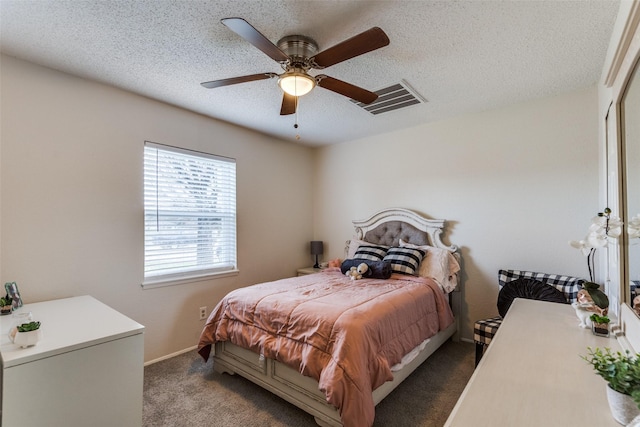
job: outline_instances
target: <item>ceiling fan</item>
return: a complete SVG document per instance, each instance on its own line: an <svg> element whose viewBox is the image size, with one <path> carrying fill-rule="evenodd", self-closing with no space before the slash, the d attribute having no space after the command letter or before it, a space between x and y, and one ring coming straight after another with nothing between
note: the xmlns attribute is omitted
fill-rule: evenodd
<svg viewBox="0 0 640 427"><path fill-rule="evenodd" d="M224 25L280 64L285 72L280 74L269 72L217 80L200 83L206 88L214 88L241 83L278 77L278 83L284 93L280 114L287 115L296 113L298 97L309 93L316 85L363 103L368 104L377 99L378 94L323 74L313 76L309 74L309 69L323 69L352 58L388 45L390 41L384 31L377 27L372 28L318 53L318 45L313 39L300 35L286 36L274 44L244 19L235 17L220 20Z"/></svg>

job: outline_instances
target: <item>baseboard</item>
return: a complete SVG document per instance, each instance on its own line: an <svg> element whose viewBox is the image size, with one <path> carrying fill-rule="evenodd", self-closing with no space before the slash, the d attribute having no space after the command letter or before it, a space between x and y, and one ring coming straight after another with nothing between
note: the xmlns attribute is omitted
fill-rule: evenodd
<svg viewBox="0 0 640 427"><path fill-rule="evenodd" d="M467 338L463 337L462 338L461 336L460 341L465 342L471 343L475 343L476 342L472 339Z"/></svg>
<svg viewBox="0 0 640 427"><path fill-rule="evenodd" d="M155 359L145 362L144 365L145 366L151 365L158 362L172 358L191 351L195 351L197 348L197 346L193 346L188 348L187 348Z"/></svg>

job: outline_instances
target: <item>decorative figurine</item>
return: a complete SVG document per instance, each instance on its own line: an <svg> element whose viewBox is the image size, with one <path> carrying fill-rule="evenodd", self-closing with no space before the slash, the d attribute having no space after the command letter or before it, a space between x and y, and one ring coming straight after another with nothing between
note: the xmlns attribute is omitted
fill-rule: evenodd
<svg viewBox="0 0 640 427"><path fill-rule="evenodd" d="M578 291L576 302L572 303L577 316L580 321L579 326L583 328L592 328L592 323L590 317L594 313L602 316L606 315L608 311L608 307L603 309L594 304L593 300L587 289L582 289Z"/></svg>

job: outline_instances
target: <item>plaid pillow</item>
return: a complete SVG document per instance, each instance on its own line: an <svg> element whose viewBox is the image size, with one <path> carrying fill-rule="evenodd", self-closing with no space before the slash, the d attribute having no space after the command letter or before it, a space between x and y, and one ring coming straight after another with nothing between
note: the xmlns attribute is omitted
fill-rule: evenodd
<svg viewBox="0 0 640 427"><path fill-rule="evenodd" d="M563 293L568 303L572 303L576 301L578 292L581 288L585 280L577 277L563 275L532 272L528 271L510 270L499 270L498 278L499 280L499 286L502 287L507 283L520 278L531 278L552 286Z"/></svg>
<svg viewBox="0 0 640 427"><path fill-rule="evenodd" d="M373 261L380 261L384 258L387 253L388 247L375 245L360 245L354 255L354 259L368 260Z"/></svg>
<svg viewBox="0 0 640 427"><path fill-rule="evenodd" d="M396 273L415 275L422 260L426 253L424 250L404 247L393 247L388 250L386 255L383 260L390 262L392 271Z"/></svg>

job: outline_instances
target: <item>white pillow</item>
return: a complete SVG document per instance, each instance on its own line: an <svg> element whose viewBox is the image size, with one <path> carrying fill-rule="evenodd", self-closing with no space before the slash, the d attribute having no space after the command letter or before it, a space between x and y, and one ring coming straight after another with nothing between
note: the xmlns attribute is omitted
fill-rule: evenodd
<svg viewBox="0 0 640 427"><path fill-rule="evenodd" d="M400 247L415 248L425 250L426 254L420 265L418 273L419 277L426 277L434 279L443 290L444 292L448 293L454 290L457 285L457 278L456 274L460 269L459 263L450 251L441 248L437 248L427 245L416 245L405 242L400 239Z"/></svg>
<svg viewBox="0 0 640 427"><path fill-rule="evenodd" d="M346 259L353 259L355 254L357 250L360 245L369 244L371 243L361 240L359 240L354 238L349 241L346 257Z"/></svg>

